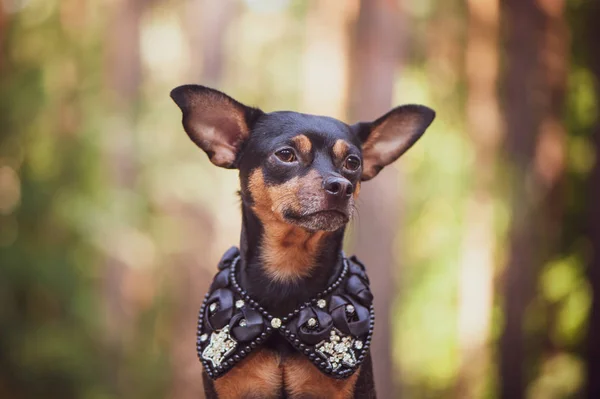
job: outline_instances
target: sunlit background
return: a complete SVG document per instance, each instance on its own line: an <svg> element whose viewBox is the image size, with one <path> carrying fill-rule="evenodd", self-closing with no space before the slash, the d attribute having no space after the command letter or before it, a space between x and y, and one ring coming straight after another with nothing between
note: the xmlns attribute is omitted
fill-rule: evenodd
<svg viewBox="0 0 600 399"><path fill-rule="evenodd" d="M600 120L597 113L600 89L599 2L573 0L0 0L0 398L101 399L124 398L202 398L201 369L195 354L195 316L222 251L238 243L240 225L236 172L213 167L183 132L180 112L167 95L172 88L185 83L199 83L221 89L240 101L267 111L288 110L330 115L348 122L373 119L400 103L422 103L437 110L437 119L423 139L400 160L362 188L359 216L351 225L346 249L367 263L376 295L378 320L373 354L380 398L600 398L600 231Z"/></svg>

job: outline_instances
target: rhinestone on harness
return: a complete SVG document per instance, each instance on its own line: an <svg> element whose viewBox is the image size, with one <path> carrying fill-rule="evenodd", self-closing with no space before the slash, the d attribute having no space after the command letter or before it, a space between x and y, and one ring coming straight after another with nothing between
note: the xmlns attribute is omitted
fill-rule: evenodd
<svg viewBox="0 0 600 399"><path fill-rule="evenodd" d="M317 302L317 306L322 309L326 307L326 300L324 299L319 299Z"/></svg>
<svg viewBox="0 0 600 399"><path fill-rule="evenodd" d="M207 347L202 351L202 358L205 360L210 361L215 368L221 365L224 359L232 353L237 346L237 342L229 335L229 326L227 325L220 330L213 332L210 337L210 341Z"/></svg>
<svg viewBox="0 0 600 399"><path fill-rule="evenodd" d="M350 336L345 336L338 330L334 328L331 331L329 340L325 340L316 345L316 352L324 358L333 371L338 370L343 365L350 367L354 367L357 362L355 354L352 348L355 340Z"/></svg>
<svg viewBox="0 0 600 399"><path fill-rule="evenodd" d="M271 326L276 329L280 328L282 324L282 323L281 319L277 318L273 318L271 321Z"/></svg>

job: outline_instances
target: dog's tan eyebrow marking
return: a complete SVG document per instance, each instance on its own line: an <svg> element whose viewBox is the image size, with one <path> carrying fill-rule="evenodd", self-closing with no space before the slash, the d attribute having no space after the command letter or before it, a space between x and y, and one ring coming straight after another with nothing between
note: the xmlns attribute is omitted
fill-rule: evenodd
<svg viewBox="0 0 600 399"><path fill-rule="evenodd" d="M338 139L335 143L333 147L333 152L336 158L341 159L345 157L348 152L350 147L348 143L344 140L340 139Z"/></svg>
<svg viewBox="0 0 600 399"><path fill-rule="evenodd" d="M296 147L302 154L306 155L310 154L310 153L312 149L312 144L310 140L306 135L302 134L297 136L296 136L291 139L293 143L294 143Z"/></svg>

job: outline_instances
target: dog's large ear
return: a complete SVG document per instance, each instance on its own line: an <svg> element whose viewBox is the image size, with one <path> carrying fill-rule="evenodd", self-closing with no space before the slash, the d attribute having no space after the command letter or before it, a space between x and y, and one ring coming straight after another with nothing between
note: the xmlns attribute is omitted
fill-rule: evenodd
<svg viewBox="0 0 600 399"><path fill-rule="evenodd" d="M248 107L219 91L198 85L185 85L173 89L170 94L183 113L183 126L186 132L193 142L205 151L212 163L218 166L226 168L236 168L239 152L242 145L249 136L251 128L263 111L254 108Z"/></svg>
<svg viewBox="0 0 600 399"><path fill-rule="evenodd" d="M404 105L393 109L383 116L372 122L361 122L351 126L362 143L363 159L363 169L361 180L366 181L376 176L382 168L395 161L415 143L423 134L435 117L435 112L427 107L419 105Z"/></svg>

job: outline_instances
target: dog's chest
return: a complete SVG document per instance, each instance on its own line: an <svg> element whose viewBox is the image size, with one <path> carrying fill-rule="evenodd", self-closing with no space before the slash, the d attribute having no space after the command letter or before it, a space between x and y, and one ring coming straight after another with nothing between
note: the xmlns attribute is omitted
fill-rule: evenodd
<svg viewBox="0 0 600 399"><path fill-rule="evenodd" d="M323 398L342 399L351 398L359 371L345 380L334 379L323 374L306 358L296 354L282 356L276 352L265 348L255 352L241 362L227 374L214 381L215 390L220 399L252 398L276 399L284 395L290 398L310 398L319 399Z"/></svg>

